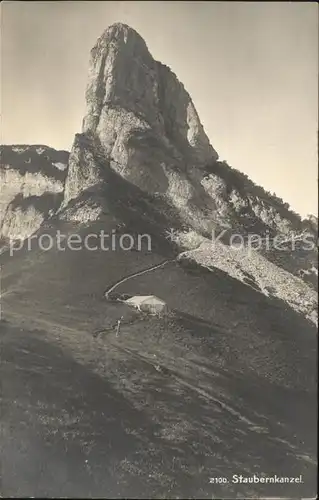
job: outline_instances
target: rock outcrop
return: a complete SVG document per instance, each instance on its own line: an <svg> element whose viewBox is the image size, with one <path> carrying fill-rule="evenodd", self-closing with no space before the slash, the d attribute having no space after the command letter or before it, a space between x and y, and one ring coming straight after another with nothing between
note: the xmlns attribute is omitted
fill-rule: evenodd
<svg viewBox="0 0 319 500"><path fill-rule="evenodd" d="M85 149L86 142L93 143L104 163L132 184L138 186L143 192L163 198L178 210L187 223L202 234L210 233L216 222L235 231L248 232L255 231L287 234L302 230L302 220L284 202L254 184L243 174L218 160L218 155L209 142L190 96L174 74L168 67L153 59L144 41L135 30L126 25L118 23L108 28L101 36L92 50L89 68L89 79L86 92L86 112L83 121L82 136L77 135L71 153L64 197L64 207L82 191L103 181L103 171L93 165L92 154Z"/></svg>
<svg viewBox="0 0 319 500"><path fill-rule="evenodd" d="M83 133L96 133L107 153L116 161L128 169L134 165L134 160L129 156L130 140L142 138L140 133L146 132L151 147L158 145L155 141L161 141L178 157L191 159L197 164L205 164L218 156L210 144L201 124L197 113L189 95L170 69L152 58L144 41L136 31L124 24L115 24L104 32L91 52L89 79L86 95L87 109L83 124Z"/></svg>
<svg viewBox="0 0 319 500"><path fill-rule="evenodd" d="M203 264L209 262L239 279L248 276L257 283L262 294L272 293L309 318L313 316L316 305L315 295L304 282L314 285L317 255L315 248L308 251L298 248L291 251L288 244L298 235L304 234L306 224L283 201L252 182L243 174L218 159L218 155L209 142L190 96L169 68L153 59L144 41L136 31L126 25L118 23L108 28L98 40L91 52L89 79L86 94L86 110L81 134L77 134L71 151L62 207L61 216L82 222L99 218L104 211L108 201L103 198L102 191L109 200L113 198L109 187L116 181L110 177L110 170L128 183L126 187L134 186L140 190L139 199L144 196L153 196L153 209L161 199L161 211L166 216L172 208L178 220L176 243L184 250L190 249L189 257ZM262 247L249 256L253 262L247 271L247 256L242 260L237 252L235 270L229 264L229 238L236 233L248 238L251 233L272 238L279 236L288 241L285 251ZM213 231L226 229L226 235L212 254L207 242ZM313 222L308 220L307 230L313 237L315 233ZM282 283L289 283L297 291L288 291ZM306 301L298 299L300 289L304 287L302 295L308 297ZM261 277L258 267L261 263L264 270ZM166 230L172 220L167 216ZM200 250L194 252L194 241ZM216 250L219 257L216 261Z"/></svg>
<svg viewBox="0 0 319 500"><path fill-rule="evenodd" d="M108 28L98 40L91 53L86 99L86 108L82 133L77 135L71 152L62 208L86 190L98 191L105 182L106 170L110 168L124 179L139 188L141 192L159 199L176 211L186 227L209 239L213 230L228 228L227 238L237 233L246 236L253 233L273 238L279 235L289 239L301 234L305 228L303 221L280 199L257 186L242 173L230 167L227 163L218 160L218 155L209 142L190 96L174 74L168 67L153 59L144 41L136 31L126 25L118 23ZM294 253L260 249L268 259L300 277L303 270L313 269L317 258L316 251ZM96 208L89 211L91 217L96 217L103 211ZM307 229L314 236L313 223L308 220ZM308 274L303 274L306 281L313 281ZM83 220L83 210L79 219Z"/></svg>
<svg viewBox="0 0 319 500"><path fill-rule="evenodd" d="M86 95L87 108L83 123L83 133L88 139L92 138L109 165L125 179L146 193L163 197L176 208L190 224L201 224L201 230L210 231L212 218L205 215L205 210L211 213L215 206L214 202L201 185L202 169L208 164L217 160L218 155L209 142L190 96L170 69L152 58L143 40L133 29L121 24L115 24L105 31L91 52L89 79ZM69 176L66 183L65 204L80 191L77 187L83 182L85 188L100 181L100 174L94 169L89 172L82 172L87 169L77 160L80 156L76 140L70 158Z"/></svg>
<svg viewBox="0 0 319 500"><path fill-rule="evenodd" d="M21 145L1 146L0 154L1 162L1 171L0 234L1 239L24 239L37 230L45 219L56 211L62 200L64 185L69 154L65 151L57 151L46 146L38 145L31 146Z"/></svg>
<svg viewBox="0 0 319 500"><path fill-rule="evenodd" d="M302 246L305 234L316 238L317 222L311 217L304 221L279 198L256 185L245 175L221 161L205 133L191 98L176 76L168 67L153 59L144 41L136 31L126 25L118 23L106 29L91 52L89 79L86 92L86 109L81 133L76 134L70 155L44 147L4 147L2 174L6 188L2 204L2 236L24 238L36 230L44 220L53 215L65 220L81 223L91 223L107 214L134 231L139 227L144 231L163 235L173 227L176 238L174 242L183 256L204 266L218 268L239 280L256 287L263 294L277 297L312 321L316 307L315 285L317 268L317 254L315 246L306 249ZM240 254L230 246L231 238L235 235L243 237L244 246L252 233L270 241L279 236L286 242L281 249L263 246L252 252L245 247ZM212 252L208 242L219 230L225 233Z"/></svg>

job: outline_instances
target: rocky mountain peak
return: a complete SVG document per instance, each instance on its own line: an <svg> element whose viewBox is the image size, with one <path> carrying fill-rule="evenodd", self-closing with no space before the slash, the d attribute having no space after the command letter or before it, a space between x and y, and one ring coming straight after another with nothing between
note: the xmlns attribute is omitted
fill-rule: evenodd
<svg viewBox="0 0 319 500"><path fill-rule="evenodd" d="M109 27L98 40L91 52L89 79L86 94L86 113L83 123L83 133L96 133L107 155L130 170L135 161L130 153L132 141L141 139L141 133L148 139L148 151L156 144L156 148L170 150L169 155L183 161L190 159L197 164L202 164L218 157L206 136L191 98L177 78L168 67L154 60L141 36L134 30L126 25L118 23ZM140 140L140 147L135 149L142 150L144 146Z"/></svg>
<svg viewBox="0 0 319 500"><path fill-rule="evenodd" d="M86 109L82 133L76 134L70 156L41 146L13 146L3 150L3 176L6 186L5 200L0 207L2 212L1 235L6 238L24 238L38 229L46 219L54 217L81 223L89 223L103 219L105 214L125 223L130 230L139 227L144 232L164 236L173 227L175 248L188 260L193 259L203 267L218 268L235 278L258 288L265 294L272 293L309 317L313 313L315 292L307 286L315 286L317 251L302 249L302 236L305 231L314 234L316 223L312 218L304 222L280 199L256 185L243 174L218 159L218 155L209 142L190 96L176 76L168 67L153 58L141 36L129 26L117 23L108 28L98 40L91 52L89 78L86 95ZM273 238L279 235L287 244L287 251L263 247L252 256L246 245L242 254L230 246L231 236L240 235L246 243L250 234ZM215 230L226 232L222 241L212 249L211 240ZM294 290L303 289L299 296L309 298L295 301ZM296 242L294 251L288 251L291 238Z"/></svg>
<svg viewBox="0 0 319 500"><path fill-rule="evenodd" d="M144 39L140 36L138 32L131 27L123 23L118 22L111 25L106 29L98 39L95 46L92 48L91 53L93 56L97 54L97 52L106 47L110 44L117 44L123 50L126 46L131 53L141 54L144 53L151 57L149 53Z"/></svg>
<svg viewBox="0 0 319 500"><path fill-rule="evenodd" d="M220 161L203 128L191 97L171 69L154 59L150 53L144 40L133 28L117 22L105 30L91 51L88 83L86 93L86 111L83 121L82 134L78 134L71 152L68 173L65 185L64 206L88 188L103 184L103 169L111 168L131 185L135 186L148 195L160 196L177 211L185 223L201 234L210 234L216 222L238 231L266 232L270 230L272 234L301 231L301 220L285 203L251 182L246 176Z"/></svg>

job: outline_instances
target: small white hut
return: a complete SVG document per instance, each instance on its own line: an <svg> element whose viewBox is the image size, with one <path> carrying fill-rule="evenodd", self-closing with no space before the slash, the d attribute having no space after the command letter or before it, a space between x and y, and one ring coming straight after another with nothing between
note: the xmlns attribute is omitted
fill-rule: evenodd
<svg viewBox="0 0 319 500"><path fill-rule="evenodd" d="M166 302L153 295L148 296L134 296L124 301L127 304L134 307L140 311L155 315L160 314L165 314L168 310Z"/></svg>

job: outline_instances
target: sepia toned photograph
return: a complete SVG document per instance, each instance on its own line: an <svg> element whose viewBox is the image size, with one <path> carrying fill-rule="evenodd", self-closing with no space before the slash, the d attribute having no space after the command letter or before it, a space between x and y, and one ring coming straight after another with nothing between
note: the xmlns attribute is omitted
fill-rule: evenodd
<svg viewBox="0 0 319 500"><path fill-rule="evenodd" d="M318 281L318 8L317 2L171 1L5 1L1 2L0 197L0 419L0 498L178 499L317 499Z"/></svg>

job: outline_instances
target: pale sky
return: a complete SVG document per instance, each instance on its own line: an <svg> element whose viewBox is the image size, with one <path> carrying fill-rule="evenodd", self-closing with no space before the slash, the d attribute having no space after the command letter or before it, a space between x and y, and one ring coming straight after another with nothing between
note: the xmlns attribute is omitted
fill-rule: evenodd
<svg viewBox="0 0 319 500"><path fill-rule="evenodd" d="M1 111L2 119L1 142L5 144L45 144L58 149L70 150L75 132L80 132L85 105L84 100L90 50L106 27L115 22L123 22L137 30L145 40L153 57L170 66L191 95L211 144L230 165L248 174L251 179L281 197L303 216L309 213L317 213L317 141L318 119L318 5L314 2L172 2L168 1L88 2L7 2L1 3Z"/></svg>

